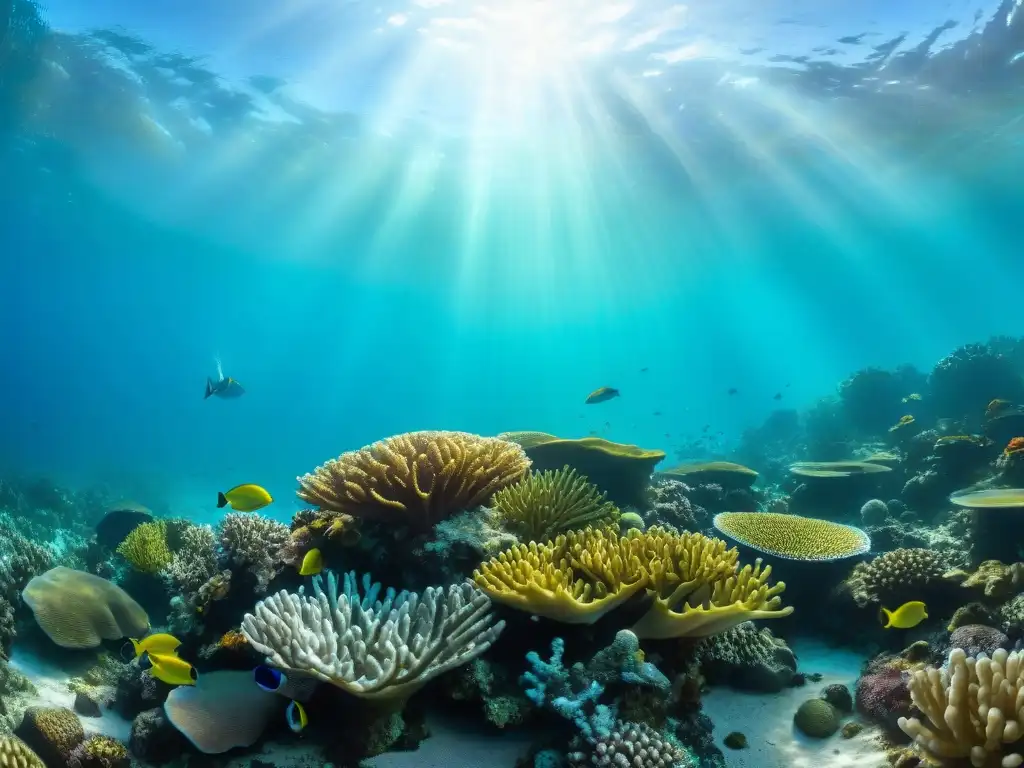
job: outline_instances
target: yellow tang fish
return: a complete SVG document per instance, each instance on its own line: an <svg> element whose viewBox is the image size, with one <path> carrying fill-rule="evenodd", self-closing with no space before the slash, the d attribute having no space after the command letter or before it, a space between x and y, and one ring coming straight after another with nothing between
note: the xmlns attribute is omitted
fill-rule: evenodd
<svg viewBox="0 0 1024 768"><path fill-rule="evenodd" d="M148 660L151 665L149 671L152 676L171 685L195 685L197 674L193 666L186 661L174 655L147 654Z"/></svg>
<svg viewBox="0 0 1024 768"><path fill-rule="evenodd" d="M173 655L176 649L181 645L181 641L172 635L163 633L149 635L140 640L130 638L136 658L145 652L154 653L162 655Z"/></svg>
<svg viewBox="0 0 1024 768"><path fill-rule="evenodd" d="M588 395L585 401L585 404L594 404L604 402L620 396L620 393L617 389L605 386L599 388Z"/></svg>
<svg viewBox="0 0 1024 768"><path fill-rule="evenodd" d="M318 574L323 570L323 560L321 551L317 548L313 548L307 552L302 561L299 571L300 576L310 576Z"/></svg>
<svg viewBox="0 0 1024 768"><path fill-rule="evenodd" d="M916 626L928 617L925 604L920 601L910 601L891 611L883 607L881 609L880 620L884 621L884 628L910 629Z"/></svg>
<svg viewBox="0 0 1024 768"><path fill-rule="evenodd" d="M258 485L252 484L242 484L222 493L218 493L218 509L229 505L233 510L243 512L250 512L258 510L272 503L273 499L268 491Z"/></svg>
<svg viewBox="0 0 1024 768"><path fill-rule="evenodd" d="M285 712L287 724L293 732L298 733L302 731L308 724L308 718L305 709L298 701L292 700L287 707Z"/></svg>

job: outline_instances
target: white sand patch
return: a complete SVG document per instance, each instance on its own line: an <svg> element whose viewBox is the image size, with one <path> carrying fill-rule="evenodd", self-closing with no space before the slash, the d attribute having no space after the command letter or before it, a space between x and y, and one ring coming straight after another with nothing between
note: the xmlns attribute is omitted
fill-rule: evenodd
<svg viewBox="0 0 1024 768"><path fill-rule="evenodd" d="M793 723L793 715L804 700L817 696L825 686L837 683L846 685L852 694L864 657L846 650L830 648L814 641L801 641L791 646L798 657L798 671L808 674L819 673L824 676L819 683L808 682L806 686L786 689L778 694L749 694L718 686L703 696L705 713L713 720L715 743L724 751L727 768L888 768L884 750L878 739L880 728L858 720L866 727L856 736L847 740L839 733L827 739L812 739L797 731ZM733 730L741 732L747 737L748 747L742 750L733 750L723 746L722 739ZM847 717L844 723L855 718Z"/></svg>
<svg viewBox="0 0 1024 768"><path fill-rule="evenodd" d="M28 699L27 706L66 707L73 710L75 695L68 690L67 683L71 678L82 674L96 662L76 654L65 668L54 661L37 656L28 649L15 645L11 652L10 665L30 680L37 688L38 696ZM103 707L102 717L79 717L87 735L102 734L126 743L130 738L131 722L112 711Z"/></svg>

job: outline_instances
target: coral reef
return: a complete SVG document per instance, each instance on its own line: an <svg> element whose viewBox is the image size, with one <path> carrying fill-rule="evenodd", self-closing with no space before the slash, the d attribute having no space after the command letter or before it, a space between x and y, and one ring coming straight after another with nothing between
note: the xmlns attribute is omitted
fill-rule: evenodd
<svg viewBox="0 0 1024 768"><path fill-rule="evenodd" d="M66 765L73 752L85 739L84 729L76 714L71 709L62 708L29 707L25 712L22 722L15 733L38 754L47 765Z"/></svg>
<svg viewBox="0 0 1024 768"><path fill-rule="evenodd" d="M925 549L899 549L879 555L868 562L856 564L846 583L857 605L863 607L873 602L895 607L909 600L924 600L941 580L946 569L944 560L938 553Z"/></svg>
<svg viewBox="0 0 1024 768"><path fill-rule="evenodd" d="M707 681L712 684L724 683L742 690L777 692L791 684L797 669L796 657L783 640L774 637L768 628L758 630L752 622L744 622L731 629L702 641L698 647L695 656Z"/></svg>
<svg viewBox="0 0 1024 768"><path fill-rule="evenodd" d="M137 571L154 575L172 563L172 556L167 541L167 523L162 520L138 524L116 548L117 553L124 557Z"/></svg>
<svg viewBox="0 0 1024 768"><path fill-rule="evenodd" d="M231 512L224 516L217 528L219 541L230 563L236 567L244 567L255 579L256 594L264 593L270 583L284 565L279 554L289 537L288 527L276 521L257 515L239 512Z"/></svg>
<svg viewBox="0 0 1024 768"><path fill-rule="evenodd" d="M843 559L865 553L870 549L870 538L858 528L828 521L787 514L750 512L727 512L715 515L714 526L718 531L745 545L767 554L790 559L811 561Z"/></svg>

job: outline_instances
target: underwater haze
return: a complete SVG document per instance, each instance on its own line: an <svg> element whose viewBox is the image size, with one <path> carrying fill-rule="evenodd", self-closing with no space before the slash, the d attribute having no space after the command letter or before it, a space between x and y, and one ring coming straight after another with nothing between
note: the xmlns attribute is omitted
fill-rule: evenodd
<svg viewBox="0 0 1024 768"><path fill-rule="evenodd" d="M101 483L199 520L215 518L217 493L240 483L260 483L281 501L266 512L290 519L296 478L331 457L393 434L428 428L487 434L530 429L579 438L591 434L692 459L721 458L778 407L806 409L858 368L912 363L925 371L961 344L1022 332L1020 93L1024 28L1016 2L740 2L472 0L322 0L130 2L129 0L0 1L0 469L72 485ZM202 395L218 361L246 390L237 400ZM587 406L586 395L606 385L621 397Z"/></svg>

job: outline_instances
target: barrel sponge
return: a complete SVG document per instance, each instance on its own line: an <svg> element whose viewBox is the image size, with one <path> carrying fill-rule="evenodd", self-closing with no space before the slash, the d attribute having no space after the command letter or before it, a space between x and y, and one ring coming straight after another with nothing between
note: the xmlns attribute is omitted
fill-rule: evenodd
<svg viewBox="0 0 1024 768"><path fill-rule="evenodd" d="M786 589L783 581L770 586L771 566L763 566L761 559L739 568L737 549L726 547L725 541L695 533L678 534L659 527L653 527L645 532L629 531L625 537L634 544L634 550L649 572L649 588L655 599L650 609L632 629L639 637L646 639L663 639L681 637L699 638L718 634L749 620L786 617L793 612L793 607L782 607L779 595Z"/></svg>
<svg viewBox="0 0 1024 768"><path fill-rule="evenodd" d="M128 561L134 569L143 573L156 574L172 563L172 557L167 540L167 525L165 521L160 520L141 524L133 529L117 547L116 551Z"/></svg>
<svg viewBox="0 0 1024 768"><path fill-rule="evenodd" d="M767 554L788 559L810 561L838 560L866 553L870 548L870 540L867 534L858 528L829 521L787 514L759 512L723 512L715 516L713 523L718 531L742 544Z"/></svg>
<svg viewBox="0 0 1024 768"><path fill-rule="evenodd" d="M1024 653L996 650L990 659L981 653L977 658L967 656L963 649L955 648L950 653L945 670L929 667L913 672L908 683L913 704L923 713L925 719L900 717L898 723L900 729L914 740L920 750L928 757L943 764L954 759L963 759L975 768L1001 767L1016 768L1024 763L1024 756L1011 750L1024 734L1024 715L1018 706L1024 694Z"/></svg>
<svg viewBox="0 0 1024 768"><path fill-rule="evenodd" d="M426 589L421 593L388 590L381 596L381 585L364 576L362 595L354 572L345 575L343 590L339 593L337 576L327 571L326 586L321 575L312 578L313 596L282 591L257 603L253 613L244 615L241 629L252 647L274 665L313 676L363 698L401 700L411 695L432 678L484 654L504 628L504 621L495 623L488 596L468 583Z"/></svg>
<svg viewBox="0 0 1024 768"><path fill-rule="evenodd" d="M523 541L545 542L568 530L581 529L587 527L618 526L620 513L617 507L606 500L606 495L571 468L566 466L559 470L530 474L526 479L502 489L494 495L491 506L496 509L506 528L514 533Z"/></svg>
<svg viewBox="0 0 1024 768"><path fill-rule="evenodd" d="M43 762L27 744L17 737L0 737L0 768L47 768Z"/></svg>
<svg viewBox="0 0 1024 768"><path fill-rule="evenodd" d="M647 586L648 576L641 560L632 552L630 542L613 530L588 528L583 531L571 532L545 544L531 543L517 545L482 564L473 574L474 582L495 601L526 612L570 624L592 624Z"/></svg>
<svg viewBox="0 0 1024 768"><path fill-rule="evenodd" d="M298 478L300 498L321 508L360 517L407 525L419 530L429 530L433 525L457 512L485 504L499 490L523 478L529 470L530 462L520 445L508 441L452 431L419 431L391 437L355 451L346 452L318 467L311 473Z"/></svg>
<svg viewBox="0 0 1024 768"><path fill-rule="evenodd" d="M22 591L22 597L33 613L38 624L54 643L65 648L91 648L99 646L103 640L113 640L145 634L149 627L149 620L145 610L117 585L95 575L60 566L33 578Z"/></svg>
<svg viewBox="0 0 1024 768"><path fill-rule="evenodd" d="M236 747L249 747L259 739L271 717L283 707L284 699L276 694L265 691L256 684L252 672L227 670L210 672L199 676L194 686L178 686L171 691L164 704L164 710L169 721L200 751L207 754L219 754Z"/></svg>

